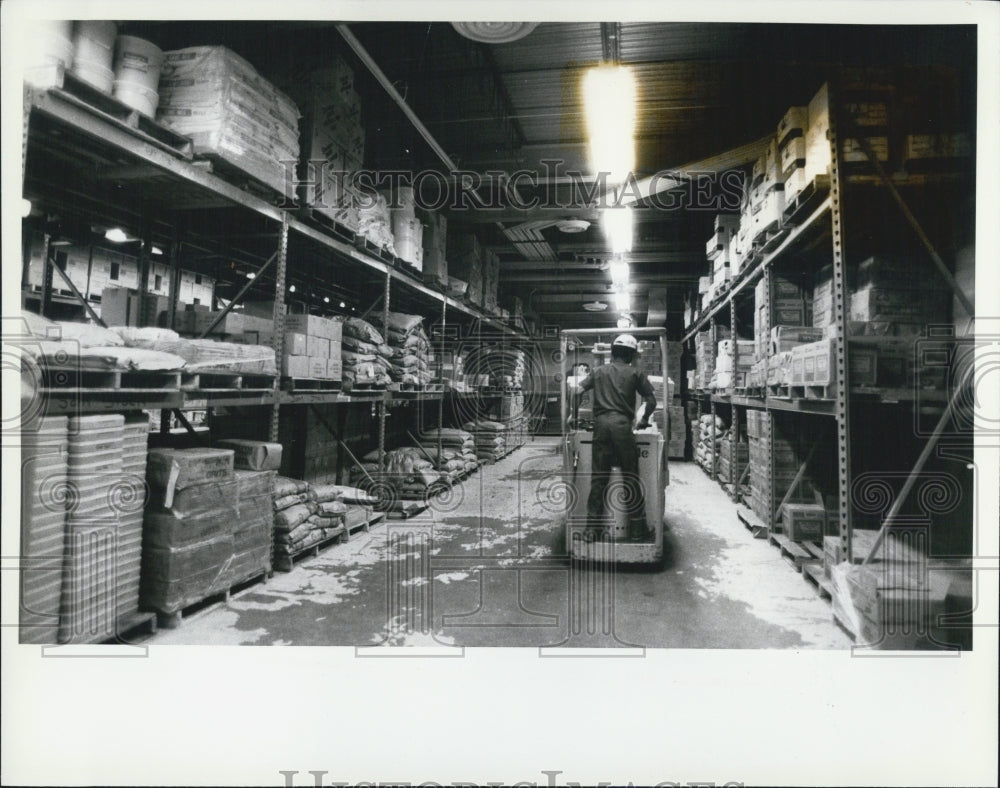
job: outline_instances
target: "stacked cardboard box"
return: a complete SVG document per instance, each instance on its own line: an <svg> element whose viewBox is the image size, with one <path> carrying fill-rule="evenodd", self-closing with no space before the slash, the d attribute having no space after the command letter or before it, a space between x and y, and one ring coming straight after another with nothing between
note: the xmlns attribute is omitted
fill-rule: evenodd
<svg viewBox="0 0 1000 788"><path fill-rule="evenodd" d="M487 312L495 314L499 308L497 300L499 277L499 257L491 250L485 250L483 257L482 271L483 307Z"/></svg>
<svg viewBox="0 0 1000 788"><path fill-rule="evenodd" d="M328 66L310 72L284 76L280 83L301 110L300 131L301 156L299 166L298 199L316 211L354 230L358 230L358 195L352 184L352 176L363 168L365 135L361 119L361 101L354 89L353 72L341 58L335 55Z"/></svg>
<svg viewBox="0 0 1000 788"><path fill-rule="evenodd" d="M312 315L285 315L284 351L281 362L281 374L288 377L338 380L342 379L342 341L343 321L336 319L324 318Z"/></svg>
<svg viewBox="0 0 1000 788"><path fill-rule="evenodd" d="M926 265L911 260L871 257L858 266L856 289L850 294L850 330L853 335L917 336L924 332L926 326L949 322L949 297Z"/></svg>
<svg viewBox="0 0 1000 788"><path fill-rule="evenodd" d="M749 461L749 444L741 441L734 444L730 433L726 433L725 437L719 442L718 478L725 483L734 483L738 480L738 476L734 475L731 463L732 453L735 449L737 466L736 473L741 476Z"/></svg>
<svg viewBox="0 0 1000 788"><path fill-rule="evenodd" d="M233 466L234 451L218 449L154 449L149 452L147 471L151 500L145 516L143 531L141 598L143 607L165 613L174 613L230 586L232 579L230 571L234 555L234 525L239 522L238 489Z"/></svg>
<svg viewBox="0 0 1000 788"><path fill-rule="evenodd" d="M668 456L672 458L684 458L687 436L687 425L684 407L679 404L668 405L666 409L667 417L666 433Z"/></svg>
<svg viewBox="0 0 1000 788"><path fill-rule="evenodd" d="M395 254L394 237L392 231L391 213L387 202L384 196L378 193L358 192L358 223L357 232L369 240L375 246L386 250L390 253Z"/></svg>
<svg viewBox="0 0 1000 788"><path fill-rule="evenodd" d="M193 47L165 53L159 88L160 99L157 120L191 138L196 153L216 156L284 194L289 171L299 159L298 109L291 99L258 74L247 61L224 47Z"/></svg>
<svg viewBox="0 0 1000 788"><path fill-rule="evenodd" d="M746 413L748 444L748 457L750 468L751 509L764 523L771 525L770 499L770 454L771 422L769 413L761 410L748 409Z"/></svg>
<svg viewBox="0 0 1000 788"><path fill-rule="evenodd" d="M447 240L447 255L449 276L457 278L467 283L466 298L472 302L481 306L483 302L483 251L476 236L470 233L449 233Z"/></svg>
<svg viewBox="0 0 1000 788"><path fill-rule="evenodd" d="M448 281L447 246L447 218L443 213L418 209L418 215L424 224L423 239L423 269L425 281L433 282L443 288L447 287Z"/></svg>
<svg viewBox="0 0 1000 788"><path fill-rule="evenodd" d="M260 470L236 469L235 474L237 489L237 520L234 524L233 539L233 556L230 568L231 583L235 584L271 570L272 536L274 518L273 505L273 488L276 470Z"/></svg>
<svg viewBox="0 0 1000 788"><path fill-rule="evenodd" d="M695 338L696 363L695 374L695 388L699 390L707 390L710 385L711 379L715 369L715 348L713 344L711 331L707 330L698 333Z"/></svg>

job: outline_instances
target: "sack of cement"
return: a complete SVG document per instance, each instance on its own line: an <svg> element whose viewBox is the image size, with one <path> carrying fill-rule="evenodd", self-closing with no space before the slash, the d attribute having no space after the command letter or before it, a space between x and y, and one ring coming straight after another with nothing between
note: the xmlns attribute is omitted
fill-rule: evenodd
<svg viewBox="0 0 1000 788"><path fill-rule="evenodd" d="M243 470L276 470L280 468L282 455L282 447L281 443L234 439L227 439L216 441L220 448L230 449L234 451L234 467Z"/></svg>
<svg viewBox="0 0 1000 788"><path fill-rule="evenodd" d="M178 490L212 481L224 481L233 479L233 451L218 449L166 449L150 449L147 460L147 479L152 487L157 487L163 490L162 505L166 507L172 506L174 494Z"/></svg>
<svg viewBox="0 0 1000 788"><path fill-rule="evenodd" d="M277 476L274 481L273 494L276 500L288 495L305 492L309 489L309 485L306 481L281 476Z"/></svg>

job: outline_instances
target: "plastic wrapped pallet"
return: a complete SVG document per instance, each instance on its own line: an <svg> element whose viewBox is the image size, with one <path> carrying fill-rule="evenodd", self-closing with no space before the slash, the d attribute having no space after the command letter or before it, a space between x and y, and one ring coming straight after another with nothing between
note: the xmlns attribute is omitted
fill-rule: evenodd
<svg viewBox="0 0 1000 788"><path fill-rule="evenodd" d="M59 500L56 496L66 489L68 467L65 449L68 421L66 416L40 417L23 428L21 442L21 548L22 566L20 574L19 643L54 644L58 641L60 605L62 590L62 563L65 546L67 513L65 506L51 505Z"/></svg>
<svg viewBox="0 0 1000 788"><path fill-rule="evenodd" d="M164 53L164 63L160 83L159 121L192 139L196 153L215 155L279 191L284 191L286 174L285 162L296 162L299 155L298 110L294 102L257 73L247 61L224 47L193 47Z"/></svg>

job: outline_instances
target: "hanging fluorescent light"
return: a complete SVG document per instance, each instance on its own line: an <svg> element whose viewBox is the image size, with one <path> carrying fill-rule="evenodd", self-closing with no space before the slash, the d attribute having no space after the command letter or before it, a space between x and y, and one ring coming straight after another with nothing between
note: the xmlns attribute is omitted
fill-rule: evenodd
<svg viewBox="0 0 1000 788"><path fill-rule="evenodd" d="M162 257L163 253L162 249L154 245L151 248L151 254L156 255L160 255Z"/></svg>
<svg viewBox="0 0 1000 788"><path fill-rule="evenodd" d="M614 298L616 310L620 312L629 313L631 310L631 305L630 294L625 289L614 293Z"/></svg>
<svg viewBox="0 0 1000 788"><path fill-rule="evenodd" d="M633 239L633 222L632 209L626 205L619 207L612 207L604 209L601 215L604 231L614 254L624 254L632 251Z"/></svg>
<svg viewBox="0 0 1000 788"><path fill-rule="evenodd" d="M599 66L585 73L583 84L583 100L588 133L591 164L595 174L607 173L608 184L622 184L634 167L634 138L636 119L636 84L631 68L619 66Z"/></svg>
<svg viewBox="0 0 1000 788"><path fill-rule="evenodd" d="M104 237L108 240L115 243L125 243L132 239L125 233L123 229L115 227L117 228L112 228L106 231Z"/></svg>

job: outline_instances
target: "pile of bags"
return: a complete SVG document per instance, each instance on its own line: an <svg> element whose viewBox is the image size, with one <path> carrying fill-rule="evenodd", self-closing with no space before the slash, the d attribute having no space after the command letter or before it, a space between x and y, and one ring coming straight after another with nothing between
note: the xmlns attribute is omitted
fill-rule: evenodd
<svg viewBox="0 0 1000 788"><path fill-rule="evenodd" d="M506 450L506 435L507 427L504 423L485 419L479 419L475 421L467 422L462 426L474 436L477 458L481 461L486 460L495 461L501 458Z"/></svg>
<svg viewBox="0 0 1000 788"><path fill-rule="evenodd" d="M404 499L424 499L435 485L442 481L441 475L435 468L430 455L420 448L412 447L404 447L386 451L383 458L384 469L380 471L378 464L378 450L371 451L362 458L362 467L355 470L355 479L357 484L363 484L369 477L390 485L398 497Z"/></svg>
<svg viewBox="0 0 1000 788"><path fill-rule="evenodd" d="M320 542L343 533L347 507L340 499L339 489L334 485L311 485L307 482L278 476L274 485L274 553L276 566L288 566L292 557Z"/></svg>
<svg viewBox="0 0 1000 788"><path fill-rule="evenodd" d="M372 324L360 318L350 318L344 321L342 338L343 390L348 393L357 384L384 386L390 381L390 375L392 349L385 344L383 336Z"/></svg>
<svg viewBox="0 0 1000 788"><path fill-rule="evenodd" d="M478 467L479 463L476 451L476 444L475 437L467 430L452 428L444 428L427 431L421 435L422 444L426 447L433 447L436 452L439 435L443 456L445 450L451 450L460 455L467 471L471 471Z"/></svg>
<svg viewBox="0 0 1000 788"><path fill-rule="evenodd" d="M728 429L724 421L718 416L714 417L716 434L714 445L712 439L712 428L713 416L705 413L699 420L699 439L694 451L695 460L707 471L711 472L714 455L721 451L723 439L728 437Z"/></svg>
<svg viewBox="0 0 1000 788"><path fill-rule="evenodd" d="M389 312L387 325L382 326L382 317L381 312L376 318L376 324L381 326L390 351L389 362L389 373L393 381L408 384L426 384L432 380L429 363L431 361L430 342L423 327L423 320L420 316Z"/></svg>

